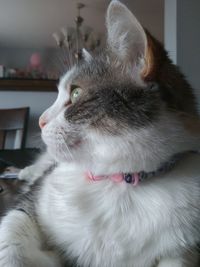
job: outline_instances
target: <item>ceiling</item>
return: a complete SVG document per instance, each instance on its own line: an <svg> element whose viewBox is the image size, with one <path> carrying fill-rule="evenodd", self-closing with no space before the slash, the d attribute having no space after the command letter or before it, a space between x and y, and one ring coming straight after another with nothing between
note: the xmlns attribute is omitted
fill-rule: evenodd
<svg viewBox="0 0 200 267"><path fill-rule="evenodd" d="M0 46L39 47L50 47L55 45L52 34L63 26L73 26L74 22L74 18L76 15L76 5L77 1L73 0L0 0ZM144 26L148 28L158 39L163 40L164 8L164 0L123 0L132 11L137 16ZM110 0L82 0L82 2L86 4L86 8L82 10L82 16L86 19L84 23L95 28L96 31L102 34L105 33L105 12Z"/></svg>

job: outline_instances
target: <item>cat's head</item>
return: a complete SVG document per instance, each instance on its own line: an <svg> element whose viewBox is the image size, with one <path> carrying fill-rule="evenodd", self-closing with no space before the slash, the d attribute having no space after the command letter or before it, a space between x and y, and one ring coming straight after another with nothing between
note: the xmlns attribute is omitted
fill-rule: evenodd
<svg viewBox="0 0 200 267"><path fill-rule="evenodd" d="M44 112L40 119L40 123L42 130L42 137L50 153L59 161L76 161L93 171L101 174L117 172L142 171L149 171L155 169L172 155L178 152L193 148L194 141L186 130L183 121L176 113L181 112L191 112L195 110L193 96L187 83L171 63L167 57L166 53L159 43L152 38L143 28L133 14L120 1L112 1L108 8L106 20L107 30L107 46L100 54L93 56L83 50L84 59L61 78L58 88L58 96L54 104ZM191 103L190 107L184 106L180 97L171 97L171 91L179 89L176 80L185 87L188 102ZM165 83L166 69L171 77L176 73L176 79L169 78Z"/></svg>

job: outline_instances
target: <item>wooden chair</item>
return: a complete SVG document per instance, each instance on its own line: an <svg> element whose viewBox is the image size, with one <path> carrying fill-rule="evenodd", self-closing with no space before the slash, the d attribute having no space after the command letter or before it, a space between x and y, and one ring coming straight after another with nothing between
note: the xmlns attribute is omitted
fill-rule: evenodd
<svg viewBox="0 0 200 267"><path fill-rule="evenodd" d="M25 147L26 135L27 131L27 127L29 115L29 107L22 107L24 108L6 109L0 109L0 149L5 149L6 141L6 137L7 139L9 132L14 132L15 135L14 140L14 144L13 148L16 149L21 149Z"/></svg>

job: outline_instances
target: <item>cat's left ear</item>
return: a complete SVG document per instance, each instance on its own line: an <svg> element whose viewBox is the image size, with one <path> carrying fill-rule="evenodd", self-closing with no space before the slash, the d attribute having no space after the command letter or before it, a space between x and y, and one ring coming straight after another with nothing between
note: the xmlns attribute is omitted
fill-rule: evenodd
<svg viewBox="0 0 200 267"><path fill-rule="evenodd" d="M143 28L136 18L126 6L117 0L113 0L108 7L106 20L107 24L107 30L108 34L107 41L108 45L112 52L116 55L117 59L123 63L132 67L141 73L145 68L145 57L147 50L147 37L145 32Z"/></svg>

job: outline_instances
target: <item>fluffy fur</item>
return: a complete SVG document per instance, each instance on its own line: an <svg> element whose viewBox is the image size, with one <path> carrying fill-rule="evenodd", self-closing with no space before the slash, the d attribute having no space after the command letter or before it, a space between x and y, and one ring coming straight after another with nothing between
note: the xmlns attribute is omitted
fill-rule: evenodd
<svg viewBox="0 0 200 267"><path fill-rule="evenodd" d="M145 31L130 11L118 1L112 1L107 11L107 24L108 32L107 49L99 55L93 57L87 53L82 62L70 70L60 81L58 97L54 104L41 117L46 123L42 130L42 137L47 146L49 156L56 161L57 165L51 173L37 181L30 192L25 195L15 210L9 212L2 221L0 229L0 266L5 267L45 266L60 267L67 261L76 266L91 267L198 267L195 249L200 237L198 225L200 218L199 202L200 198L199 189L200 155L189 153L179 162L173 170L160 177L155 177L134 187L125 183L118 184L108 179L94 183L87 179L86 171L90 170L95 174L107 175L120 172L154 171L174 154L197 149L199 142L199 130L197 126L191 128L189 122L194 121L199 125L194 99L190 86L169 59L160 44ZM82 93L73 104L70 99L73 84L82 89ZM186 95L189 105L183 105ZM183 94L178 94L176 90L180 93L181 87ZM160 58L155 55L159 51ZM167 81L166 69L169 76Z"/></svg>

